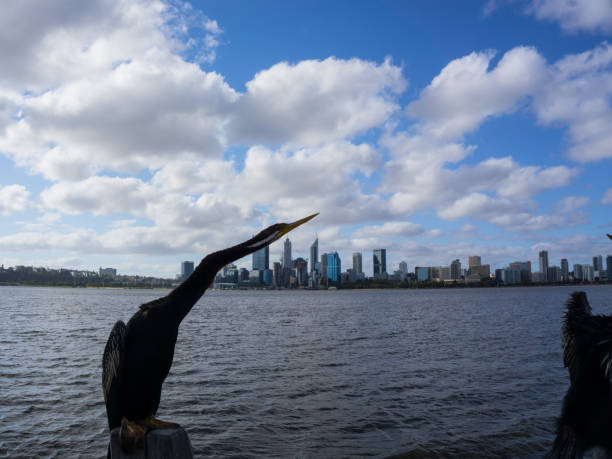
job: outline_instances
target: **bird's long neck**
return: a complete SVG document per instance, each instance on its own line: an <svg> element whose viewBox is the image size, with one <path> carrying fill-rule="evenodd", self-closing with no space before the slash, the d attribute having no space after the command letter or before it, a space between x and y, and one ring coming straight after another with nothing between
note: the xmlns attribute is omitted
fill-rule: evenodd
<svg viewBox="0 0 612 459"><path fill-rule="evenodd" d="M172 305L172 314L180 323L213 282L218 271L226 265L247 255L257 250L249 247L251 240L241 244L209 254L200 263L190 276L180 285L171 292L168 296Z"/></svg>

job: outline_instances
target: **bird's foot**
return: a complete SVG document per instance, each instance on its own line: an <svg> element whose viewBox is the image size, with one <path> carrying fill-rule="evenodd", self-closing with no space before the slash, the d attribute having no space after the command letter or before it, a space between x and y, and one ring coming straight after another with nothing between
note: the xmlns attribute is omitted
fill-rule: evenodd
<svg viewBox="0 0 612 459"><path fill-rule="evenodd" d="M121 422L120 435L120 445L122 450L126 453L132 453L139 449L143 449L146 435L150 429L141 425L138 423L130 421L124 417Z"/></svg>
<svg viewBox="0 0 612 459"><path fill-rule="evenodd" d="M139 420L138 422L140 425L148 427L150 429L174 429L180 427L180 425L172 422L169 422L158 419L153 416L147 416L149 417Z"/></svg>

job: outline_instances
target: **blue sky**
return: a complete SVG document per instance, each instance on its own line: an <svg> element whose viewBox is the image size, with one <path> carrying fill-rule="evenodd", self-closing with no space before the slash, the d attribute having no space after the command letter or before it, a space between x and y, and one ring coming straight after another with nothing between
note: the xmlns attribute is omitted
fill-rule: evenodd
<svg viewBox="0 0 612 459"><path fill-rule="evenodd" d="M308 248L317 233L321 252L338 250L346 268L354 251L364 252L364 270L370 273L372 248L386 247L389 271L404 259L410 265L442 265L477 254L494 269L516 260L531 260L537 270L537 251L547 248L552 264L566 256L571 263L588 263L594 255L612 253L604 234L612 231L612 4L607 0L380 1L295 1L171 2L102 0L65 2L9 1L0 20L0 222L0 263L84 269L112 266L122 273L174 277L182 259L198 260L208 252L242 241L269 223L296 219L317 211L321 216L291 235L295 255L308 256ZM282 243L271 246L271 260L279 260ZM239 263L250 268L250 258Z"/></svg>

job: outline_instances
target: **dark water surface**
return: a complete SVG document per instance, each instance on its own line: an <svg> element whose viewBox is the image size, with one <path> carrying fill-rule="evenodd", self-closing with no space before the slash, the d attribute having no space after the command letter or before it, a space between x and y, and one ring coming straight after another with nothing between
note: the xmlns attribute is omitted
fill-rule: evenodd
<svg viewBox="0 0 612 459"><path fill-rule="evenodd" d="M335 457L378 456L411 453L410 457L540 457L552 443L554 424L569 378L561 363L560 332L563 304L573 288L541 287L537 288L351 291L208 291L181 325L173 368L163 388L159 417L182 424L189 434L197 456ZM107 337L116 319L127 321L138 305L167 293L157 291L0 287L0 457L105 457L107 442L107 427L101 387L101 357ZM612 287L585 287L595 313L612 313Z"/></svg>

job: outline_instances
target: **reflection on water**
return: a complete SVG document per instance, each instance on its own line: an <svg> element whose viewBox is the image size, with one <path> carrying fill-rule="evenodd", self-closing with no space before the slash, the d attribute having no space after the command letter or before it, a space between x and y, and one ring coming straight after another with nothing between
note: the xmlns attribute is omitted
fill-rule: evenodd
<svg viewBox="0 0 612 459"><path fill-rule="evenodd" d="M181 423L188 431L197 456L292 456L329 457L367 455L382 456L409 453L413 456L537 456L545 452L553 440L554 421L569 380L561 358L560 329L563 304L573 289L561 287L532 288L378 291L208 292L181 325L173 368L164 386L159 417ZM0 312L2 319L0 374L0 456L105 457L107 429L101 386L101 357L108 333L117 319L127 321L138 305L165 293L157 291L104 290L0 287ZM595 313L612 312L612 287L586 287Z"/></svg>

